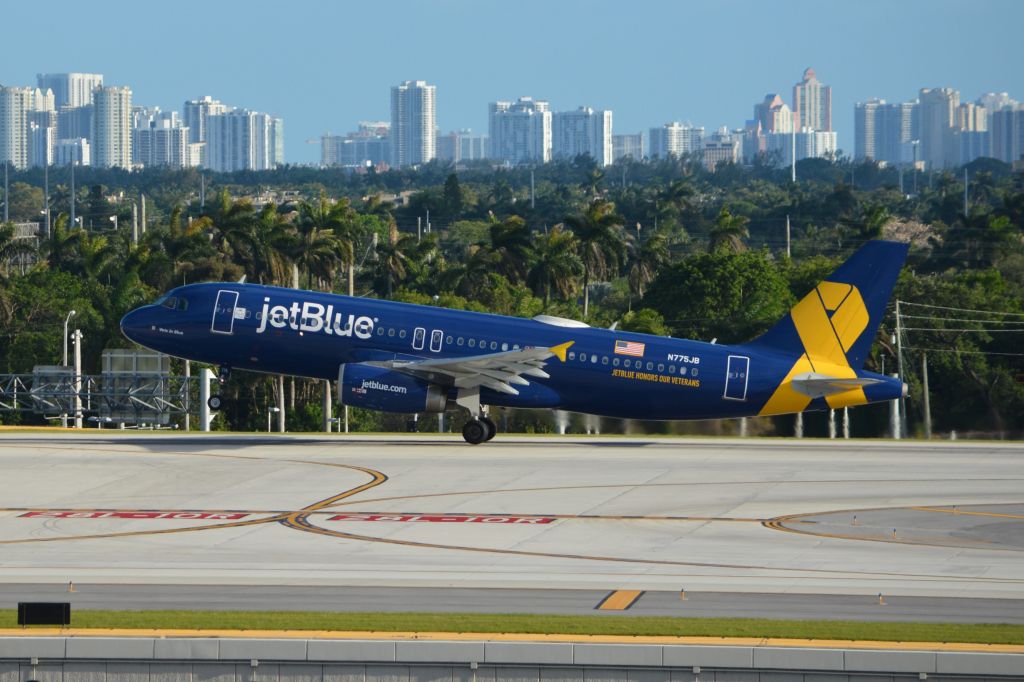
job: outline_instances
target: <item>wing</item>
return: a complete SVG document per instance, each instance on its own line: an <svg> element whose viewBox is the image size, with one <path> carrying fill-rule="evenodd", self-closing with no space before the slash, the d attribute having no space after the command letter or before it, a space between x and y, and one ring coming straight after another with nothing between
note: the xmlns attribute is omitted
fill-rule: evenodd
<svg viewBox="0 0 1024 682"><path fill-rule="evenodd" d="M812 398L822 397L836 394L879 383L882 380L869 378L842 378L813 373L809 373L795 376L792 381L792 387L796 391Z"/></svg>
<svg viewBox="0 0 1024 682"><path fill-rule="evenodd" d="M484 387L506 394L519 395L515 385L525 386L530 384L526 377L547 379L550 375L542 369L550 358L557 357L564 363L567 350L574 342L570 341L553 347L533 347L503 352L455 358L403 361L399 360L390 363L390 368L434 383L464 389Z"/></svg>

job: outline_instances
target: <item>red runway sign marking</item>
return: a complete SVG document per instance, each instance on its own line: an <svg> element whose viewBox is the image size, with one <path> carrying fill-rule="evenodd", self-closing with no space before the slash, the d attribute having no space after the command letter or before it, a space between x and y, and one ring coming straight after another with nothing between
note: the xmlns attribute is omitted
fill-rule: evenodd
<svg viewBox="0 0 1024 682"><path fill-rule="evenodd" d="M73 519L129 519L133 520L144 519L201 520L237 520L245 518L250 514L242 513L181 512L149 512L133 511L127 512L93 511L89 512L77 511L33 511L21 514L18 518L50 518Z"/></svg>
<svg viewBox="0 0 1024 682"><path fill-rule="evenodd" d="M551 517L493 516L451 515L412 515L408 514L396 515L374 514L341 514L329 517L326 521L362 521L456 523L516 524L525 525L553 523L556 519Z"/></svg>

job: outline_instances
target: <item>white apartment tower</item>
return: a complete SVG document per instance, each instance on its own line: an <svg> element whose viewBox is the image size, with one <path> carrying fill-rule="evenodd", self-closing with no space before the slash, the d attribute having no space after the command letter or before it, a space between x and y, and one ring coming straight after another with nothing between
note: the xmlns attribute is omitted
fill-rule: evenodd
<svg viewBox="0 0 1024 682"><path fill-rule="evenodd" d="M558 158L573 158L580 155L588 155L602 166L612 165L613 159L612 136L612 110L596 111L590 107L581 106L578 110L554 113L552 117L552 156Z"/></svg>
<svg viewBox="0 0 1024 682"><path fill-rule="evenodd" d="M391 126L390 131L392 164L397 167L413 166L429 162L436 157L436 86L429 85L424 81L407 81L391 88Z"/></svg>
<svg viewBox="0 0 1024 682"><path fill-rule="evenodd" d="M42 90L49 89L53 91L55 100L55 109L59 110L62 106L75 107L87 106L92 103L92 95L95 90L103 86L103 74L85 73L55 73L53 74L37 74L37 85Z"/></svg>
<svg viewBox="0 0 1024 682"><path fill-rule="evenodd" d="M203 143L206 139L206 118L210 115L219 115L227 112L229 107L207 95L195 100L186 101L183 106L183 125L189 129L189 143Z"/></svg>
<svg viewBox="0 0 1024 682"><path fill-rule="evenodd" d="M132 124L131 89L127 87L101 87L94 92L94 109L91 140L93 165L108 168L113 167L130 168L132 160Z"/></svg>
<svg viewBox="0 0 1024 682"><path fill-rule="evenodd" d="M493 102L489 106L489 134L491 149L489 158L508 164L533 163L550 161L552 153L552 114L546 101L534 100L530 97L520 97L515 103L504 101Z"/></svg>
<svg viewBox="0 0 1024 682"><path fill-rule="evenodd" d="M651 128L649 132L650 144L648 153L653 158L667 159L671 156L677 157L687 154L702 152L705 134L704 128L685 125L679 122L669 122L658 128Z"/></svg>
<svg viewBox="0 0 1024 682"><path fill-rule="evenodd" d="M25 169L29 163L29 113L33 110L34 89L23 87L0 87L0 163L6 162L19 169Z"/></svg>
<svg viewBox="0 0 1024 682"><path fill-rule="evenodd" d="M227 172L246 170L270 170L283 161L278 154L283 155L283 121L262 113L239 109L206 117L206 153L204 166L214 171Z"/></svg>
<svg viewBox="0 0 1024 682"><path fill-rule="evenodd" d="M822 84L817 78L813 68L807 68L804 73L802 81L793 86L793 110L797 118L796 129L807 128L817 131L832 132L832 87Z"/></svg>

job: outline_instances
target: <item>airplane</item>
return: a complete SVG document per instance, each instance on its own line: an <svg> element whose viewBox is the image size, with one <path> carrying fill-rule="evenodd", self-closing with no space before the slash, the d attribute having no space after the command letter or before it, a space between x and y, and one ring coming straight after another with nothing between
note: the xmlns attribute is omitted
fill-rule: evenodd
<svg viewBox="0 0 1024 682"><path fill-rule="evenodd" d="M839 408L896 399L906 395L907 386L899 379L862 369L909 248L904 243L869 241L793 307L789 313L764 334L744 344L729 345L596 328L579 321L545 315L528 319L245 283L201 283L176 287L153 303L129 312L121 321L122 334L141 346L180 358L217 365L222 385L233 369L337 381L338 400L345 405L401 413L435 413L462 408L471 416L462 430L465 441L475 445L494 438L497 426L486 414L489 406L564 410L611 417L650 420L695 420L773 415ZM208 402L213 410L222 408L222 397L214 394Z"/></svg>

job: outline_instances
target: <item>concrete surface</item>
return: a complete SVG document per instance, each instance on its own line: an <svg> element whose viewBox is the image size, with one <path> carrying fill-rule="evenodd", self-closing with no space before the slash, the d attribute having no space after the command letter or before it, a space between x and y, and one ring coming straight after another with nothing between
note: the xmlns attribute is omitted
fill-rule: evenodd
<svg viewBox="0 0 1024 682"><path fill-rule="evenodd" d="M930 442L582 438L500 438L473 448L454 438L420 436L404 438L168 437L161 434L68 436L4 434L0 439L0 584L29 584L93 584L337 586L551 590L572 609L615 588L649 590L632 608L654 614L684 588L697 610L699 593L884 596L894 608L898 597L1024 600L1024 447L1018 445ZM369 592L387 607L423 604L406 592ZM963 602L924 601L913 609L964 615ZM803 614L819 611L816 599L779 606ZM743 604L720 599L718 608L743 612ZM457 601L467 594L438 592ZM282 592L281 601L305 596Z"/></svg>

